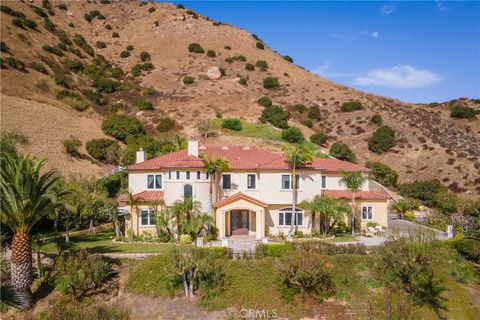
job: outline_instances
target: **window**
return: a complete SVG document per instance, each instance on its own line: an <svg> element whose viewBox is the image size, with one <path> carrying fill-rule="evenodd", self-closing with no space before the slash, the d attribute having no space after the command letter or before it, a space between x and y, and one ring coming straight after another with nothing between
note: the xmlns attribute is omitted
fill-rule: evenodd
<svg viewBox="0 0 480 320"><path fill-rule="evenodd" d="M161 174L159 175L148 175L147 178L147 189L162 189L162 176Z"/></svg>
<svg viewBox="0 0 480 320"><path fill-rule="evenodd" d="M186 184L185 186L184 184L184 196L185 200L187 198L192 198L193 196L193 188L190 184Z"/></svg>
<svg viewBox="0 0 480 320"><path fill-rule="evenodd" d="M172 179L171 174L173 172L169 171L168 174L168 179L171 180Z"/></svg>
<svg viewBox="0 0 480 320"><path fill-rule="evenodd" d="M232 179L232 178L231 174L223 174L222 177L222 188L225 189L231 189Z"/></svg>
<svg viewBox="0 0 480 320"><path fill-rule="evenodd" d="M282 190L287 190L292 189L292 181L293 183L292 175L288 175L284 174L283 176L282 174ZM298 190L300 186L300 176L298 175L296 175L296 189Z"/></svg>
<svg viewBox="0 0 480 320"><path fill-rule="evenodd" d="M199 171L197 171L197 180L200 180L201 178L201 172Z"/></svg>
<svg viewBox="0 0 480 320"><path fill-rule="evenodd" d="M180 171L176 171L176 179L179 180L180 178Z"/></svg>
<svg viewBox="0 0 480 320"><path fill-rule="evenodd" d="M208 172L206 174L206 179L209 180L210 176Z"/></svg>
<svg viewBox="0 0 480 320"><path fill-rule="evenodd" d="M363 206L362 209L362 220L373 220L372 206Z"/></svg>
<svg viewBox="0 0 480 320"><path fill-rule="evenodd" d="M149 210L141 210L140 221L140 225L143 226L155 226L156 222L156 217L154 213L150 213Z"/></svg>
<svg viewBox="0 0 480 320"><path fill-rule="evenodd" d="M190 180L190 171L186 171L186 180Z"/></svg>
<svg viewBox="0 0 480 320"><path fill-rule="evenodd" d="M287 208L279 211L279 218L278 222L279 226L290 226L292 222L292 208ZM301 226L303 226L303 211L300 209L296 209L296 211L294 225Z"/></svg>
<svg viewBox="0 0 480 320"><path fill-rule="evenodd" d="M247 177L247 189L256 189L256 175L254 174L248 174Z"/></svg>
<svg viewBox="0 0 480 320"><path fill-rule="evenodd" d="M327 178L326 176L322 176L321 179L321 187L322 189L326 189L326 182Z"/></svg>

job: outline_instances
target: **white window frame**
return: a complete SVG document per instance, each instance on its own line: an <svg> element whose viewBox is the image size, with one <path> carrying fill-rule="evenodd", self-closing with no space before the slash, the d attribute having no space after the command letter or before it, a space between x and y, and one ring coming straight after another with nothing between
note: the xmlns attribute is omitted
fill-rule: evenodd
<svg viewBox="0 0 480 320"><path fill-rule="evenodd" d="M277 225L280 227L288 227L292 226L290 224L286 224L286 213L291 212L289 213L293 213L291 207L287 207L279 210L278 211ZM296 209L297 216L299 214L301 214L302 219L302 224L296 224L297 227L304 227L305 225L305 213L303 209L297 208ZM280 217L281 213L283 216L283 224L280 224Z"/></svg>
<svg viewBox="0 0 480 320"><path fill-rule="evenodd" d="M146 189L149 190L163 190L164 181L163 176L163 174L158 174L152 173L154 174L147 174L146 177ZM153 176L153 188L149 188L148 183L148 178L149 176ZM161 187L159 188L156 187L157 176L160 176L161 178Z"/></svg>
<svg viewBox="0 0 480 320"><path fill-rule="evenodd" d="M142 209L140 210L139 221L139 227L154 227L155 225L156 224L151 224L151 213L149 209ZM142 216L143 212L147 212L148 216L147 215L148 224L143 224L142 221Z"/></svg>
<svg viewBox="0 0 480 320"><path fill-rule="evenodd" d="M233 188L233 174L231 173L222 173L222 177L221 182L222 190L232 190ZM228 175L230 176L230 188L224 188L223 179L224 175L225 176Z"/></svg>
<svg viewBox="0 0 480 320"><path fill-rule="evenodd" d="M327 189L327 176L322 175L321 178L321 189Z"/></svg>
<svg viewBox="0 0 480 320"><path fill-rule="evenodd" d="M368 204L366 205L362 205L361 210L361 220L367 221L371 221L374 220L373 207L373 205ZM364 218L363 214L364 212L364 208L369 208L370 208L371 216L371 218L368 218L368 209L367 210L367 218Z"/></svg>
<svg viewBox="0 0 480 320"><path fill-rule="evenodd" d="M281 174L281 190L284 191L292 190L293 184L293 178L292 180L293 174ZM284 188L283 181L283 176L289 176L289 188L287 189ZM298 179L296 187L297 191L300 191L301 189L301 176L300 174L296 174L297 177L298 175Z"/></svg>
<svg viewBox="0 0 480 320"><path fill-rule="evenodd" d="M250 191L258 190L258 182L257 175L254 173L248 173L247 176L246 186L246 190L252 190ZM253 176L254 178L254 183L255 187L253 188L249 188L248 183L248 178L249 176Z"/></svg>

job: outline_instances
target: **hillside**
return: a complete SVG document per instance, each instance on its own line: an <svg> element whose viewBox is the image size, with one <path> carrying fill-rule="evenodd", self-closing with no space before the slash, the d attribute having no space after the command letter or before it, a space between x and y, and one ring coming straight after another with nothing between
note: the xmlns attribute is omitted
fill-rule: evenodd
<svg viewBox="0 0 480 320"><path fill-rule="evenodd" d="M134 115L144 123L148 132L153 134L159 118L168 116L176 120L184 134L190 133L199 119L215 118L216 111L227 117L239 117L251 122L256 121L264 108L256 103L261 96L268 95L275 104L287 109L296 104L308 106L319 105L322 117L309 128L300 124L301 115L293 115L288 125L300 127L307 137L316 131L322 131L331 137L329 143L340 141L349 145L357 156L359 162L378 161L387 164L399 172L401 181L437 178L456 192L480 191L480 120L451 119L447 103L434 107L411 104L358 91L326 80L286 60L266 45L263 50L256 47L257 40L248 32L226 24L215 22L197 13L165 3L152 3L95 1L87 2L53 1L42 10L55 26L45 25L44 18L32 11L31 4L42 8L42 1L25 2L3 1L11 10L22 13L37 24L37 28L19 27L12 24L15 13L2 9L1 18L1 38L10 50L2 53L1 90L1 132L15 129L29 136L30 144L25 148L41 157L48 157L50 165L60 168L65 174L76 173L100 174L99 164L86 158L73 159L63 151L62 141L74 135L85 144L89 139L105 137L100 128L101 120L110 114L109 105L120 102L126 105L125 114ZM67 86L86 102L89 98L81 90L91 88L92 81L85 74L65 65L65 58L80 61L85 65L92 63L92 57L76 43L64 45L65 51L56 47L61 36L73 40L77 33L96 51L126 73L118 77L121 88L112 93L103 93L103 98L109 101L103 107L90 100L87 110L77 112L72 106L80 103L71 99L57 99L57 94ZM396 131L394 148L380 155L368 151L367 140L379 126L370 121L373 114L380 114L384 123ZM268 146L270 142L260 139L232 137L221 135L216 143L232 143ZM142 51L150 53L152 68L135 77L131 74L132 66L145 63L138 58ZM341 104L351 101L360 101L365 109L348 113L340 111ZM139 111L131 106L139 98L152 102L154 110ZM4 63L11 56L22 61L27 65L25 73ZM212 81L206 74L211 66L223 68L226 75ZM277 77L281 87L275 90L264 89L263 80L268 77ZM255 65L258 60L265 60L268 64L267 71L245 69L247 62ZM187 48L192 43L198 43L205 50L204 54L189 52ZM43 65L48 75L32 69L31 62ZM60 55L43 50L46 44L61 50ZM186 86L181 80L186 76L194 77L194 83ZM128 57L122 58L121 54L129 45L133 46ZM246 61L238 59L229 64L225 58L244 56ZM458 103L466 103L479 110L479 105L469 100L462 100ZM207 57L206 50L215 50L216 57ZM248 79L246 86L238 83L240 76ZM61 73L66 81L59 81L52 76Z"/></svg>

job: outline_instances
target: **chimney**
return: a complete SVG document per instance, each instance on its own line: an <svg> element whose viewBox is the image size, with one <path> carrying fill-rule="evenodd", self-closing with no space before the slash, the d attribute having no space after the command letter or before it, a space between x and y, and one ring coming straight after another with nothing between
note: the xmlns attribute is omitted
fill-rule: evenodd
<svg viewBox="0 0 480 320"><path fill-rule="evenodd" d="M146 159L147 161L146 156L146 152L142 149L144 148L140 148L136 153L136 163L140 163L145 161Z"/></svg>
<svg viewBox="0 0 480 320"><path fill-rule="evenodd" d="M197 138L194 136L193 136L189 139L188 144L188 156L193 156L198 157L198 150L199 150Z"/></svg>

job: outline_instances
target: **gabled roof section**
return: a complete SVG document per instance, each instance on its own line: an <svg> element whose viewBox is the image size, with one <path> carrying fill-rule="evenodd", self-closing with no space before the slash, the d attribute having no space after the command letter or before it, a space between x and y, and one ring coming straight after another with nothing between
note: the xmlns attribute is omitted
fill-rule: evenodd
<svg viewBox="0 0 480 320"><path fill-rule="evenodd" d="M212 158L226 158L229 162L230 170L289 170L290 166L287 161L284 154L255 148L233 146L235 147L217 146L200 146L199 149L200 154L205 153ZM204 166L201 157L189 156L186 149L174 152L165 154L143 162L129 166L126 170L157 170L169 168L203 168ZM334 158L327 158L325 159L316 159L310 163L305 164L301 169L317 169L328 171L360 171L367 172L371 170Z"/></svg>
<svg viewBox="0 0 480 320"><path fill-rule="evenodd" d="M238 200L242 199L247 201L258 205L265 208L268 207L268 204L257 199L247 195L241 192L239 192L235 194L224 198L214 203L213 206L215 208L234 202Z"/></svg>
<svg viewBox="0 0 480 320"><path fill-rule="evenodd" d="M358 191L356 194L356 199L359 200L387 200L392 198L388 195L382 193L371 191ZM331 197L337 199L344 199L351 200L352 198L352 191L348 190L323 190L322 193L323 196Z"/></svg>

